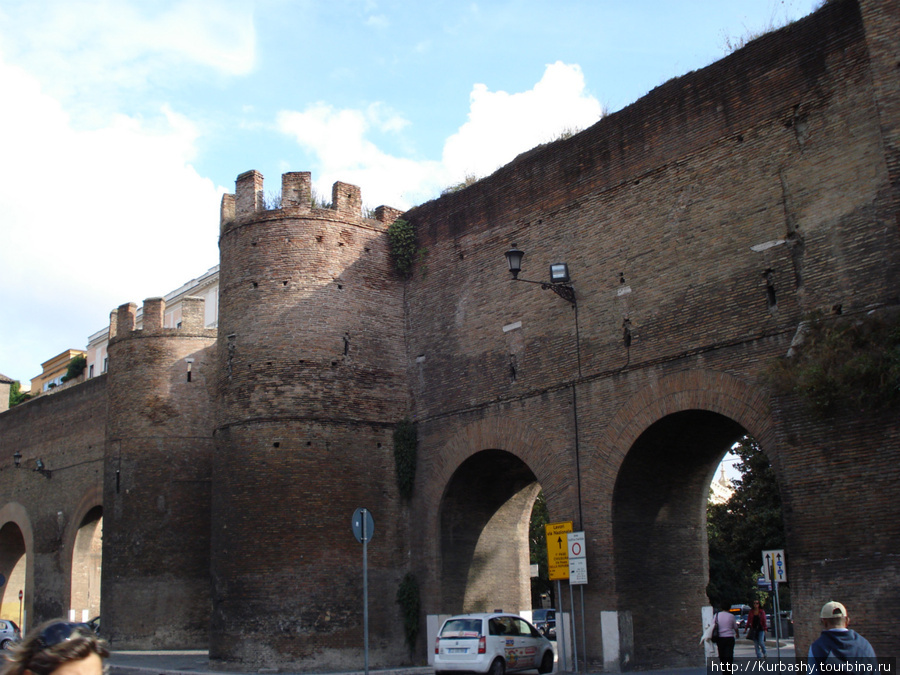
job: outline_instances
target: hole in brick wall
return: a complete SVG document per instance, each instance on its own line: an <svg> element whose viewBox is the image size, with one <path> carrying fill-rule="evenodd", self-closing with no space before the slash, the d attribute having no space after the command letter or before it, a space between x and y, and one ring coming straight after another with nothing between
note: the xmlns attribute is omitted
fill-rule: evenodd
<svg viewBox="0 0 900 675"><path fill-rule="evenodd" d="M311 441L307 441L307 447L310 447L312 445Z"/></svg>
<svg viewBox="0 0 900 675"><path fill-rule="evenodd" d="M256 245L257 247L257 242L251 242L251 246L255 247Z"/></svg>
<svg viewBox="0 0 900 675"><path fill-rule="evenodd" d="M344 246L344 242L339 242L338 245L340 247Z"/></svg>
<svg viewBox="0 0 900 675"><path fill-rule="evenodd" d="M273 443L273 447L275 448L279 448L280 446L280 442L277 441Z"/></svg>
<svg viewBox="0 0 900 675"><path fill-rule="evenodd" d="M286 286L288 285L288 281L283 281L283 286L287 287Z"/></svg>
<svg viewBox="0 0 900 675"><path fill-rule="evenodd" d="M511 382L516 382L517 376L517 363L515 354L509 354L509 370Z"/></svg>
<svg viewBox="0 0 900 675"><path fill-rule="evenodd" d="M842 304L836 304L832 306L832 314L837 315L842 315Z"/></svg>
<svg viewBox="0 0 900 675"><path fill-rule="evenodd" d="M343 285L342 284L338 284L338 289L343 289Z"/></svg>
<svg viewBox="0 0 900 675"><path fill-rule="evenodd" d="M254 282L256 281L252 282L252 288L256 289L257 287L258 289L258 282Z"/></svg>
<svg viewBox="0 0 900 675"><path fill-rule="evenodd" d="M744 139L743 140L743 135L739 134L736 137L736 139L738 143L742 143Z"/></svg>
<svg viewBox="0 0 900 675"><path fill-rule="evenodd" d="M274 363L270 361L265 365L270 366L274 365L272 364Z"/></svg>
<svg viewBox="0 0 900 675"><path fill-rule="evenodd" d="M378 442L377 444L377 448L381 448L382 447L382 443Z"/></svg>
<svg viewBox="0 0 900 675"><path fill-rule="evenodd" d="M337 361L332 361L331 363L332 367L338 366L337 365Z"/></svg>
<svg viewBox="0 0 900 675"><path fill-rule="evenodd" d="M767 306L770 311L774 311L777 310L777 300L774 282L774 273L772 269L767 269L762 273L766 283L766 296Z"/></svg>
<svg viewBox="0 0 900 675"><path fill-rule="evenodd" d="M371 252L370 251L370 248L366 247L365 249L364 247L364 252L367 253Z"/></svg>
<svg viewBox="0 0 900 675"><path fill-rule="evenodd" d="M321 235L317 235L315 238L317 243L318 241L320 244L323 240L323 236Z"/></svg>

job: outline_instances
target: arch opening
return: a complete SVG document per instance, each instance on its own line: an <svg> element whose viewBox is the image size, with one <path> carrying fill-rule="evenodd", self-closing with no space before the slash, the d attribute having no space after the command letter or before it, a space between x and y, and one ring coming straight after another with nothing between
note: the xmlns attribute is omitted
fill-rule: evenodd
<svg viewBox="0 0 900 675"><path fill-rule="evenodd" d="M706 594L708 578L707 507L710 484L720 461L734 443L747 433L740 424L720 414L701 410L689 410L668 415L651 425L638 437L623 461L615 485L613 499L613 536L616 564L616 588L620 609L631 611L636 660L641 666L666 665L695 665L703 653L696 648L701 629L701 608L709 603Z"/></svg>
<svg viewBox="0 0 900 675"><path fill-rule="evenodd" d="M96 505L83 518L75 537L72 555L69 619L86 622L100 615L102 544L102 507Z"/></svg>
<svg viewBox="0 0 900 675"><path fill-rule="evenodd" d="M27 566L26 549L24 536L19 526L9 521L0 528L0 572L5 580L4 584L0 586L0 618L14 621L22 628L23 618L23 606L19 598L19 591L24 591L26 587L26 572Z"/></svg>
<svg viewBox="0 0 900 675"><path fill-rule="evenodd" d="M500 450L485 450L474 455L460 465L448 484L441 503L440 518L441 546L441 613L455 613L500 610L516 612L531 611L531 595L529 544L529 526L534 503L541 489L533 472L524 462L511 453Z"/></svg>

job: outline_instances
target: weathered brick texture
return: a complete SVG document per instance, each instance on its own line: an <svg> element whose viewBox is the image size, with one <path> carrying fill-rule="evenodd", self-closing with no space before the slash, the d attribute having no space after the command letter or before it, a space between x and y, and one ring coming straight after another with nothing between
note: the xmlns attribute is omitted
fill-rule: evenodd
<svg viewBox="0 0 900 675"><path fill-rule="evenodd" d="M575 136L527 152L488 178L404 213L384 206L365 219L359 187L336 182L331 209L312 205L309 172L284 174L281 206L266 203L262 175L247 171L221 203L218 337L202 328L202 308L188 301L182 330L162 329L162 300L144 302L144 331L135 331L136 304L124 304L111 318L110 375L0 415L0 540L15 551L29 550L28 605L40 619L63 611L75 523L101 504L96 492L103 461L103 625L118 646L199 646L208 642L213 663L232 669L358 670L362 661L361 548L349 531L357 507L371 508L377 528L369 549L371 665L379 667L425 662L425 630L411 656L405 648L396 588L409 570L419 579L423 615L482 609L529 610L527 527L533 497L543 489L552 521L571 521L586 534L589 585L585 588L587 658L595 668L604 661L599 613L614 610L635 633L620 658L632 667L695 665L708 572L705 512L709 482L722 455L742 434L754 435L772 462L783 500L797 649L802 654L818 633L817 608L831 597L843 601L880 655L900 653L895 609L900 601L900 428L895 415L839 414L825 422L810 416L796 399L773 396L763 375L770 362L785 355L801 320L812 311L858 316L900 305L900 221L898 217L898 0L834 0L806 19L773 32L707 68L676 78ZM392 429L407 414L418 423L418 466L411 502L397 494ZM414 225L424 254L409 281L393 271L385 231L399 215ZM514 243L526 252L522 280L547 281L550 263L569 263L577 305L510 276L502 255ZM15 449L60 463L77 453L66 483L2 465Z"/></svg>

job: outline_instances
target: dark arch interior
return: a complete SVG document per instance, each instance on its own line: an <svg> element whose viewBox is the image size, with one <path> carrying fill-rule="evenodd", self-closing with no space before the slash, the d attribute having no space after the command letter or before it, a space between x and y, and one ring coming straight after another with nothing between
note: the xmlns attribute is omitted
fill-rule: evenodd
<svg viewBox="0 0 900 675"><path fill-rule="evenodd" d="M528 541L528 527L532 509L540 488L533 473L524 462L508 452L497 450L485 450L466 460L455 473L447 486L441 505L441 613L454 613L502 609L506 611L523 611L531 608Z"/></svg>
<svg viewBox="0 0 900 675"><path fill-rule="evenodd" d="M625 458L616 483L613 498L613 529L616 565L616 588L621 610L632 612L636 662L645 667L666 661L669 665L693 665L698 657L697 641L702 630L700 610L707 603L708 561L706 514L709 485L718 463L731 446L746 433L741 425L719 414L706 411L692 410L669 415L649 427L636 441Z"/></svg>

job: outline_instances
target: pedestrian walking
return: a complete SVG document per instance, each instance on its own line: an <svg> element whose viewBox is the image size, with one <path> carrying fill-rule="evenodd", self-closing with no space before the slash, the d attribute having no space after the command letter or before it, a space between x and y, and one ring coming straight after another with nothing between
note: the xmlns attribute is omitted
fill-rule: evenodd
<svg viewBox="0 0 900 675"><path fill-rule="evenodd" d="M817 674L822 671L819 667L822 663L835 664L876 664L876 655L872 646L868 641L849 627L850 620L844 605L831 600L822 607L820 614L823 630L819 637L810 647L808 654L809 674Z"/></svg>
<svg viewBox="0 0 900 675"><path fill-rule="evenodd" d="M759 600L754 600L747 618L747 630L746 637L753 642L757 658L764 658L767 656L766 651L766 637L767 625L766 614Z"/></svg>
<svg viewBox="0 0 900 675"><path fill-rule="evenodd" d="M735 617L732 613L726 610L720 611L715 614L714 621L717 629L718 637L716 641L720 662L729 664L733 663L733 658L736 639L738 631Z"/></svg>

